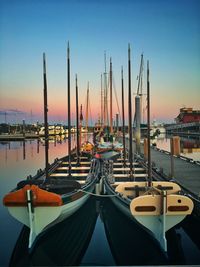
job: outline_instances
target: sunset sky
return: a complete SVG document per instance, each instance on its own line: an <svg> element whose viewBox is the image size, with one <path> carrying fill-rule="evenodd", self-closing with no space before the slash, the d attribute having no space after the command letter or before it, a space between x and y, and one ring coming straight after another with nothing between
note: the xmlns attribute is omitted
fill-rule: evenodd
<svg viewBox="0 0 200 267"><path fill-rule="evenodd" d="M47 63L49 122L61 122L66 123L67 117L67 95L66 56L67 42L70 41L71 63L72 114L75 118L75 109L74 105L75 99L75 74L78 74L80 102L85 109L87 84L90 83L90 99L92 118L94 124L100 112L100 97L101 75L104 71L104 50L107 55L107 69L109 65L109 58L112 56L114 81L120 107L121 109L121 81L120 72L122 64L124 68L125 88L127 93L127 54L128 42L131 46L132 72L132 86L133 98L136 91L141 53L144 53L145 65L147 58L150 62L151 104L151 117L159 122L173 122L181 107L192 107L200 110L200 0L98 0L33 0L0 0L0 122L5 122L5 111L7 122L20 122L24 119L28 122L43 121L43 87L42 64L42 52L46 53ZM117 112L115 103L113 113ZM146 89L144 84L144 94Z"/></svg>

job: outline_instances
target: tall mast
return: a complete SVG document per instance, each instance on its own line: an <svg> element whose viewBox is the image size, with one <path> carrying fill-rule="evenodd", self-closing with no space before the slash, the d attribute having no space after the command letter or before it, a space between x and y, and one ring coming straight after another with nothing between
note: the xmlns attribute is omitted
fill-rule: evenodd
<svg viewBox="0 0 200 267"><path fill-rule="evenodd" d="M83 118L82 109L82 105L81 103L80 110L80 123L79 127L80 131L80 136L79 141L80 147L82 143L81 137L82 139L82 126Z"/></svg>
<svg viewBox="0 0 200 267"><path fill-rule="evenodd" d="M88 83L87 90L87 94L86 109L86 132L88 132L88 115L89 111L88 113L89 107L89 81ZM87 137L86 140L87 142Z"/></svg>
<svg viewBox="0 0 200 267"><path fill-rule="evenodd" d="M128 104L129 122L129 153L130 171L130 175L131 181L133 178L133 157L132 144L133 140L132 135L132 109L131 92L131 67L130 52L131 54L130 47L130 43L128 46Z"/></svg>
<svg viewBox="0 0 200 267"><path fill-rule="evenodd" d="M102 78L102 73L101 76L101 116L100 123L102 128L103 122L103 108L104 104L102 103L104 103L103 98L103 91Z"/></svg>
<svg viewBox="0 0 200 267"><path fill-rule="evenodd" d="M45 135L45 167L46 181L48 178L48 173L49 163L48 154L49 144L48 121L48 111L47 94L47 86L46 69L46 64L45 53L43 53L43 73L44 91L44 117Z"/></svg>
<svg viewBox="0 0 200 267"><path fill-rule="evenodd" d="M104 128L106 129L108 125L108 119L107 115L108 117L107 104L107 79L106 64L106 53L104 53L105 68L104 77Z"/></svg>
<svg viewBox="0 0 200 267"><path fill-rule="evenodd" d="M121 73L121 78L122 94L122 125L123 141L123 150L124 166L125 166L126 149L125 146L125 123L124 108L124 87L123 72L123 68L122 66Z"/></svg>
<svg viewBox="0 0 200 267"><path fill-rule="evenodd" d="M110 133L114 132L113 131L113 123L112 108L112 60L110 57Z"/></svg>
<svg viewBox="0 0 200 267"><path fill-rule="evenodd" d="M79 105L78 100L78 88L77 77L77 73L75 78L76 88L76 125L77 131L76 129L77 141L77 164L79 164L80 160L80 150L79 135L79 113L78 109Z"/></svg>
<svg viewBox="0 0 200 267"><path fill-rule="evenodd" d="M149 61L147 61L147 127L148 125L147 131L147 135L148 151L148 186L151 187L152 185L152 178L151 163L151 159L150 142L150 90L149 73Z"/></svg>
<svg viewBox="0 0 200 267"><path fill-rule="evenodd" d="M68 41L67 56L67 81L68 97L68 153L69 157L68 155L69 161L69 176L71 176L71 116L70 109L71 111L70 104L70 52L69 43Z"/></svg>

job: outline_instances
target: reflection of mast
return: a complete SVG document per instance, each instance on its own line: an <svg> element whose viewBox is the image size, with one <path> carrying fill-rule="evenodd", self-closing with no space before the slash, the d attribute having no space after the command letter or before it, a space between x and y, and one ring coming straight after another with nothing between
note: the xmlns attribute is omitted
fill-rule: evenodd
<svg viewBox="0 0 200 267"><path fill-rule="evenodd" d="M8 156L7 145L6 143L5 150L5 162L7 163ZM9 143L10 143L10 142L9 141Z"/></svg>
<svg viewBox="0 0 200 267"><path fill-rule="evenodd" d="M23 160L27 159L26 158L26 153L25 140L23 140Z"/></svg>
<svg viewBox="0 0 200 267"><path fill-rule="evenodd" d="M39 149L40 141L38 137L37 142L37 153L39 153Z"/></svg>
<svg viewBox="0 0 200 267"><path fill-rule="evenodd" d="M110 57L110 133L114 132L113 131L113 124L112 109L112 60Z"/></svg>

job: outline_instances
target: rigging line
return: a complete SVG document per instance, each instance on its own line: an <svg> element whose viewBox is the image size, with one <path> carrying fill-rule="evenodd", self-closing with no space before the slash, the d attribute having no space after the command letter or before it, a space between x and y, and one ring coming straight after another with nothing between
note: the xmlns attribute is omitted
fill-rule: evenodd
<svg viewBox="0 0 200 267"><path fill-rule="evenodd" d="M97 194L90 192L80 189L78 189L77 192L82 192L93 196L102 197L115 197L119 195L115 194L117 195L105 195Z"/></svg>

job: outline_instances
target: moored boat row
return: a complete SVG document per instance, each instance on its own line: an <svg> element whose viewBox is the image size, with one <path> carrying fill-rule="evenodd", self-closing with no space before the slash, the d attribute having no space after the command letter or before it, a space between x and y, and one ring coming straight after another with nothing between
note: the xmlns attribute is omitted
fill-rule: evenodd
<svg viewBox="0 0 200 267"><path fill-rule="evenodd" d="M95 187L101 177L105 190L103 193L107 194L121 211L139 224L143 229L149 233L157 240L164 251L167 251L166 232L171 228L183 220L186 215L191 214L193 207L193 203L191 199L181 194L181 189L177 184L170 182L154 181L151 172L151 162L150 147L148 147L148 173L137 160L133 161L134 157L132 146L132 123L130 67L130 47L128 53L129 79L129 100L128 104L129 112L129 151L126 150L124 141L125 135L123 131L123 144L112 140L105 140L100 144L94 145L88 141L82 144L79 138L79 125L78 104L76 109L77 121L77 146L75 150L71 150L71 132L70 109L70 67L69 46L67 59L68 69L68 156L58 160L53 164L49 166L48 157L48 133L47 110L47 93L46 70L45 56L43 60L44 68L44 110L45 132L45 170L31 179L19 183L16 188L6 195L3 201L12 216L30 228L29 241L29 248L31 249L37 238L44 232L56 224L62 221L77 211L84 204L91 194L94 194ZM147 68L147 94L149 97L149 65ZM76 79L76 99L78 103L78 94L77 76Z"/></svg>
<svg viewBox="0 0 200 267"><path fill-rule="evenodd" d="M174 182L154 181L153 180L151 169L150 138L150 98L149 65L147 62L147 107L148 129L148 174L143 167L139 165L137 161L133 161L134 156L132 152L132 112L131 89L131 79L130 48L129 46L128 56L129 90L128 99L129 121L129 150L127 154L124 145L123 152L116 155L110 160L107 156L107 151L99 157L102 159L103 169L102 177L106 193L110 196L114 204L125 214L138 223L145 230L153 236L159 243L162 249L167 253L167 247L166 232L171 228L183 220L187 215L191 214L194 206L193 201L188 197L182 194L180 186ZM122 96L123 94L123 75L122 77ZM124 106L124 103L122 103L122 110ZM123 133L123 138L124 140L125 133Z"/></svg>

